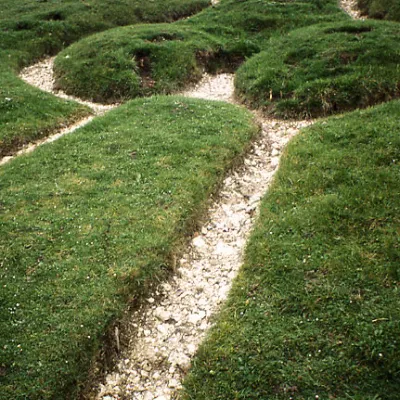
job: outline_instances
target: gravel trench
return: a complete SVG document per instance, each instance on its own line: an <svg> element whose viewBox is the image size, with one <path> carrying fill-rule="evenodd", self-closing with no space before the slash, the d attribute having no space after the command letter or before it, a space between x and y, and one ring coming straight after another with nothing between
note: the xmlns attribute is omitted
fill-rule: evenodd
<svg viewBox="0 0 400 400"><path fill-rule="evenodd" d="M285 121L259 118L262 128L261 136L253 145L242 166L233 172L225 179L217 201L210 207L208 219L201 231L197 233L180 261L176 276L169 282L161 285L156 292L157 301L152 298L147 299L147 304L133 314L129 322L136 333L131 338L128 347L121 356L114 371L106 376L105 382L99 388L97 399L108 400L117 399L164 400L176 398L181 387L182 379L190 367L191 360L212 323L212 318L219 310L225 300L241 264L245 245L258 211L258 206L268 187L278 167L281 153L286 143L302 128L309 125L311 121ZM193 89L181 94L189 97L234 102L234 76L230 74L221 74L216 76L205 75L202 81Z"/></svg>
<svg viewBox="0 0 400 400"><path fill-rule="evenodd" d="M176 275L168 282L161 284L142 306L131 315L128 323L134 332L126 349L122 350L114 369L105 378L102 384L95 383L98 400L130 399L135 400L166 400L178 398L182 380L190 367L191 360L212 324L213 317L217 314L226 298L243 260L243 255L247 239L257 216L260 200L264 196L279 165L280 156L286 144L302 128L310 125L313 121L287 121L257 117L263 130L239 169L233 171L225 178L217 200L211 205L206 223L194 237L178 264ZM234 74L223 74L212 76L206 74L198 85L192 89L181 93L185 96L234 103ZM53 59L48 59L22 71L21 77L29 83L63 98L72 99L92 108L95 115L101 115L117 105L106 106L83 101L53 90ZM22 150L19 154L34 150L37 145L51 141L88 123L94 117L90 117L39 143ZM353 0L343 0L340 6L354 18L361 18Z"/></svg>

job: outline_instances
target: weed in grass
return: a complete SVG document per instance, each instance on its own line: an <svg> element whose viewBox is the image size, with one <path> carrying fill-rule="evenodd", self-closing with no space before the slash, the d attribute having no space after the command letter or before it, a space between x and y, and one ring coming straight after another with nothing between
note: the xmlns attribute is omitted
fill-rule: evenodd
<svg viewBox="0 0 400 400"><path fill-rule="evenodd" d="M272 41L268 50L251 59L238 71L235 84L238 93L244 101L255 107L264 107L265 111L281 117L318 116L344 112L356 108L362 108L398 97L400 93L400 79L398 41L400 26L396 23L387 23L371 21L359 21L331 24L322 24L294 31L284 37Z"/></svg>

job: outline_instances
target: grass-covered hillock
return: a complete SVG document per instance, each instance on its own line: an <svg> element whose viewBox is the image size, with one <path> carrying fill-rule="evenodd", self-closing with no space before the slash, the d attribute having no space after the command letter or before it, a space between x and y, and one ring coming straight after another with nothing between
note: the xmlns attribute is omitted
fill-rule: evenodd
<svg viewBox="0 0 400 400"><path fill-rule="evenodd" d="M286 36L272 40L268 49L251 59L238 70L235 84L238 95L247 103L254 107L263 107L265 111L281 117L302 117L334 114L387 101L400 95L400 50L399 45L400 25L396 23L375 21L351 21L332 24L321 24L293 31Z"/></svg>
<svg viewBox="0 0 400 400"><path fill-rule="evenodd" d="M227 50L236 49L237 55L243 59L258 51L266 47L271 36L278 36L294 29L322 22L331 22L345 20L349 18L337 5L337 0L282 0L278 1L264 0L222 0L216 5L206 9L185 21L180 21L179 25L183 23L225 38Z"/></svg>
<svg viewBox="0 0 400 400"><path fill-rule="evenodd" d="M25 64L44 55L54 54L69 44L89 34L118 26L148 22L170 22L177 19L197 12L208 5L208 0L175 0L142 2L138 0L124 0L117 2L112 2L105 0L92 0L83 2L78 0L54 1L18 0L0 0L0 49L12 52L19 51L19 64Z"/></svg>
<svg viewBox="0 0 400 400"><path fill-rule="evenodd" d="M0 251L2 255L0 324L2 356L0 362L0 399L71 399L85 378L93 356L100 346L109 323L120 316L128 301L137 299L147 286L165 277L173 263L173 256L195 228L197 220L206 208L207 200L236 158L242 154L257 131L250 113L232 105L173 97L159 97L129 103L96 120L82 129L51 144L40 147L32 155L20 157L0 169L0 207L2 223L0 227Z"/></svg>
<svg viewBox="0 0 400 400"><path fill-rule="evenodd" d="M312 2L277 2L253 0L244 2L226 0L189 19L172 24L133 26L113 29L103 33L91 36L71 46L60 54L56 60L56 71L59 87L71 94L98 101L109 102L153 94L170 93L198 80L201 76L203 69L214 71L220 69L235 70L244 59L261 50L272 35L278 35L300 26L307 26L316 22L348 19L346 15L330 2L321 7Z"/></svg>
<svg viewBox="0 0 400 400"><path fill-rule="evenodd" d="M400 22L400 2L397 0L357 0L357 4L362 14L367 16L371 18L392 20Z"/></svg>
<svg viewBox="0 0 400 400"><path fill-rule="evenodd" d="M399 238L400 214L400 101L390 103L321 122L304 131L289 145L274 183L262 205L262 211L246 252L245 262L223 311L207 340L200 349L192 372L185 382L186 394L184 398L200 400L229 399L255 400L264 399L365 399L398 400L400 390L400 295L400 242Z"/></svg>
<svg viewBox="0 0 400 400"><path fill-rule="evenodd" d="M16 74L21 68L47 55L53 55L71 43L89 34L117 26L142 22L168 22L195 13L208 5L208 0L169 0L141 2L137 0L125 0L114 2L103 0L91 0L87 1L73 0L58 1L54 0L43 1L31 0L0 0L0 156L15 150L23 144L41 137L61 126L64 123L69 123L88 112L85 107L59 100L31 88L17 78Z"/></svg>
<svg viewBox="0 0 400 400"><path fill-rule="evenodd" d="M57 56L55 64L55 73L57 77L57 85L68 93L72 93L82 98L88 98L97 101L120 101L140 96L150 95L156 93L170 93L182 88L189 83L200 79L203 72L199 59L201 55L211 58L213 53L220 45L215 37L186 27L169 24L155 24L153 25L141 25L118 28L99 34L91 36L69 47Z"/></svg>

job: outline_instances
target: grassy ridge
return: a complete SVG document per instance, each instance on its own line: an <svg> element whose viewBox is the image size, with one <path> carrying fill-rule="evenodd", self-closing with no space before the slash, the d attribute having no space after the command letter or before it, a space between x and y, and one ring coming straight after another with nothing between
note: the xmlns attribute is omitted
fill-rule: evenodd
<svg viewBox="0 0 400 400"><path fill-rule="evenodd" d="M398 399L400 366L399 340L400 332L400 274L399 263L400 189L398 177L400 172L400 103L396 101L372 109L356 112L320 123L304 131L289 145L274 184L262 204L262 211L246 252L245 263L222 314L194 361L194 369L185 382L186 399L313 399L318 395L320 399Z"/></svg>
<svg viewBox="0 0 400 400"><path fill-rule="evenodd" d="M357 0L358 6L363 15L366 15L371 18L392 20L400 22L400 3L396 0Z"/></svg>
<svg viewBox="0 0 400 400"><path fill-rule="evenodd" d="M0 227L2 266L0 277L2 291L0 312L1 350L0 399L60 399L73 398L86 376L92 357L101 345L102 336L110 322L119 316L128 301L135 300L147 285L167 275L174 254L192 231L210 196L235 158L241 154L257 131L250 113L231 105L172 97L158 97L129 103L96 120L84 128L49 145L43 146L29 156L20 157L0 170L0 207L2 223Z"/></svg>
<svg viewBox="0 0 400 400"><path fill-rule="evenodd" d="M235 70L246 58L266 47L269 38L274 35L279 35L292 29L324 21L347 20L347 16L330 2L321 7L315 2L277 2L253 0L244 2L232 0L225 0L216 6L205 10L194 17L169 25L135 26L115 29L89 37L73 45L58 55L56 63L57 84L68 93L109 102L158 93L170 93L179 89L191 82L199 80L204 69L213 72L219 69Z"/></svg>
<svg viewBox="0 0 400 400"><path fill-rule="evenodd" d="M196 54L207 54L220 45L218 40L210 35L186 27L169 24L156 24L123 27L89 37L66 49L57 56L55 66L55 73L57 77L57 85L63 88L66 92L97 101L104 101L113 102L156 93L170 93L182 88L189 83L200 79L203 72L197 62Z"/></svg>
<svg viewBox="0 0 400 400"><path fill-rule="evenodd" d="M39 138L56 129L63 123L69 123L89 112L85 107L60 100L33 89L18 79L15 75L21 68L47 55L52 55L73 42L89 34L117 26L142 22L168 22L197 12L208 5L207 0L174 0L147 2L143 3L137 0L122 0L116 3L103 0L89 0L84 2L77 0L58 1L54 0L45 1L27 0L0 0L0 156L10 153L25 143Z"/></svg>
<svg viewBox="0 0 400 400"><path fill-rule="evenodd" d="M363 21L349 21L332 24L320 24L290 32L287 36L271 41L269 48L250 60L238 70L235 83L238 94L244 101L256 108L262 107L269 113L282 117L301 117L327 115L364 107L399 97L400 93L400 55L398 43L400 32L400 25L393 22Z"/></svg>

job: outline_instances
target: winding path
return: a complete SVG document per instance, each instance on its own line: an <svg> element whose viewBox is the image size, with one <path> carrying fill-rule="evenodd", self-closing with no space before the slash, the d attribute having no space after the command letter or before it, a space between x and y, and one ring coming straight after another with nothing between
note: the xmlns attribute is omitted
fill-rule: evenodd
<svg viewBox="0 0 400 400"><path fill-rule="evenodd" d="M285 145L301 129L313 121L284 121L257 117L262 129L259 137L244 160L242 166L230 173L225 179L218 198L210 208L208 219L200 231L193 238L186 252L180 260L176 275L168 282L162 284L154 291L154 297L148 298L146 304L132 314L128 322L134 333L127 348L123 350L113 371L107 375L104 382L96 385L97 399L107 400L127 398L138 400L167 400L176 397L183 378L198 347L212 323L212 318L219 310L241 265L246 242L258 212L259 201L264 196L279 165L279 160ZM196 87L180 94L186 96L234 103L233 74L221 74L214 76L206 75ZM82 101L53 90L53 59L48 59L23 71L21 76L25 81L63 98L72 99L90 107L95 115L103 114L115 106L106 106ZM88 123L94 117L90 117L40 142L20 151L19 155L33 150L40 144L50 142ZM354 12L354 0L344 0L341 7L354 18L359 18L359 13ZM0 165L11 158L7 157L0 161Z"/></svg>
<svg viewBox="0 0 400 400"><path fill-rule="evenodd" d="M302 128L309 125L312 121L285 121L259 118L262 129L260 137L253 145L242 166L233 172L225 179L217 201L210 207L208 219L201 230L192 240L189 247L180 261L176 276L169 282L162 284L155 293L160 300L148 299L147 304L133 314L129 322L133 328L133 335L127 348L121 356L115 370L106 377L105 383L101 385L97 398L105 400L126 398L138 400L165 400L174 398L192 358L211 325L212 316L218 312L230 289L233 281L242 263L242 258L246 242L257 214L258 206L268 187L278 167L281 153L286 143ZM195 88L182 94L188 97L234 102L233 89L233 75L223 74L215 76L206 75Z"/></svg>

